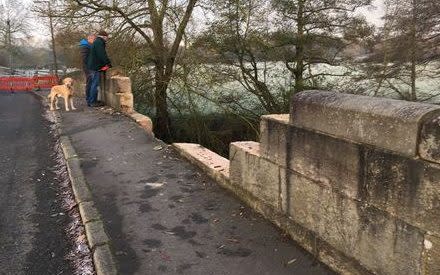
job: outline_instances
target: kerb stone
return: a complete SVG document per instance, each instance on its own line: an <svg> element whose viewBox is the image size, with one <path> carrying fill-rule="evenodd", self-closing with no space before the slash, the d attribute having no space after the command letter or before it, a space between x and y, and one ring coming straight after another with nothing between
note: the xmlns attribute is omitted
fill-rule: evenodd
<svg viewBox="0 0 440 275"><path fill-rule="evenodd" d="M111 251L109 245L103 245L105 246L101 246L97 247L93 253L93 258L97 275L117 275L118 273L116 265Z"/></svg>
<svg viewBox="0 0 440 275"><path fill-rule="evenodd" d="M84 224L89 222L99 220L100 218L100 216L98 211L94 205L94 203L92 202L83 202L79 204L79 208L82 219L82 220Z"/></svg>
<svg viewBox="0 0 440 275"><path fill-rule="evenodd" d="M94 221L85 224L85 228L88 241L91 248L94 249L96 246L105 244L109 242L108 236L107 235L104 230L104 226L102 221Z"/></svg>
<svg viewBox="0 0 440 275"><path fill-rule="evenodd" d="M66 160L70 159L71 158L77 157L76 153L71 143L69 138L66 136L61 136L60 139L61 147Z"/></svg>
<svg viewBox="0 0 440 275"><path fill-rule="evenodd" d="M76 202L79 203L89 201L93 200L92 199L92 195L90 190L84 177L82 176L78 176L80 177L71 177L72 189L73 190Z"/></svg>

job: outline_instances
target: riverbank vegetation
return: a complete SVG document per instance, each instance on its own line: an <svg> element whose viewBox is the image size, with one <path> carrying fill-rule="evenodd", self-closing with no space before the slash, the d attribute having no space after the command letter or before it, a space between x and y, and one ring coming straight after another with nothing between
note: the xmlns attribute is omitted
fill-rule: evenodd
<svg viewBox="0 0 440 275"><path fill-rule="evenodd" d="M56 1L52 15L57 23L57 44L68 65L77 65L78 57L77 49L78 39L93 29L103 28L112 34L108 49L114 64L132 78L137 110L149 115L155 119L156 135L166 141L198 142L226 156L229 142L239 140L258 139L259 117L264 114L288 112L290 99L293 94L309 89L326 89L344 92L436 103L440 102L440 2L425 0L386 0L382 26L372 25L359 10L371 7L371 0L339 0L335 1L313 0L182 0L114 1L110 5L105 1L80 0L69 1ZM44 14L44 9L39 9L40 14Z"/></svg>

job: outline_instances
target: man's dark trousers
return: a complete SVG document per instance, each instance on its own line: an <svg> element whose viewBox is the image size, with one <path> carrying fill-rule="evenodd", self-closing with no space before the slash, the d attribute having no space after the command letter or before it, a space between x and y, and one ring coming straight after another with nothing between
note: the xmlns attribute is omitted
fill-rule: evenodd
<svg viewBox="0 0 440 275"><path fill-rule="evenodd" d="M93 104L97 103L98 93L98 88L100 84L100 72L98 71L90 71L90 79L91 77L90 85L90 89L89 94L87 97L87 103L90 107Z"/></svg>
<svg viewBox="0 0 440 275"><path fill-rule="evenodd" d="M86 96L86 102L89 103L90 92L92 80L92 76L91 72L87 71L85 72L86 84L85 90Z"/></svg>

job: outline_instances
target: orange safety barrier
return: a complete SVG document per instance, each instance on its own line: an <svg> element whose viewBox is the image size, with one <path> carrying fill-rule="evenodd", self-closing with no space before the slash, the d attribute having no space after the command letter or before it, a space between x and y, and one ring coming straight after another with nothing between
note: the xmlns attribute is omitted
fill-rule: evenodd
<svg viewBox="0 0 440 275"><path fill-rule="evenodd" d="M54 86L58 84L59 80L56 75L48 75L46 76L36 76L30 77L14 76L0 77L0 91L30 91L35 89L39 90L40 89L49 89Z"/></svg>
<svg viewBox="0 0 440 275"><path fill-rule="evenodd" d="M35 76L33 77L34 85L34 89L49 89L53 87L54 86L59 84L59 80L58 76L54 75L51 75L47 76Z"/></svg>

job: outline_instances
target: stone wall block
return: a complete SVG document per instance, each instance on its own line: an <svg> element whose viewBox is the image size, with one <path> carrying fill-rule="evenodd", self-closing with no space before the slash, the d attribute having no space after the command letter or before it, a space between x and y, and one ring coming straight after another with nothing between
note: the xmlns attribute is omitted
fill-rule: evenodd
<svg viewBox="0 0 440 275"><path fill-rule="evenodd" d="M132 119L136 121L139 125L150 133L152 133L153 129L153 125L152 120L148 117L135 112L132 114L131 115Z"/></svg>
<svg viewBox="0 0 440 275"><path fill-rule="evenodd" d="M112 107L117 106L117 99L115 94L110 91L112 90L107 90L103 96L103 98L105 102L107 105Z"/></svg>
<svg viewBox="0 0 440 275"><path fill-rule="evenodd" d="M77 81L75 82L74 83L74 96L76 97L85 98L86 92L85 94L86 84L83 82Z"/></svg>
<svg viewBox="0 0 440 275"><path fill-rule="evenodd" d="M134 110L134 98L132 93L117 93L116 96L118 97L119 105L119 110L120 110L125 113L132 113Z"/></svg>
<svg viewBox="0 0 440 275"><path fill-rule="evenodd" d="M289 211L289 196L290 196L287 183L288 183L288 180L289 172L286 168L280 167L280 196L279 207L284 215L286 215Z"/></svg>
<svg viewBox="0 0 440 275"><path fill-rule="evenodd" d="M349 274L440 274L440 106L319 91L311 91L296 94L293 98L288 121L286 115L271 115L262 117L260 143L251 142L232 143L230 153L230 183L247 202L258 211L262 212L308 250L338 271Z"/></svg>
<svg viewBox="0 0 440 275"><path fill-rule="evenodd" d="M232 143L230 153L231 156L230 173L231 184L240 186L241 187L266 203L273 206L276 210L280 208L280 170L277 165L265 159L261 158L259 151L259 143L253 142L238 142L236 143Z"/></svg>
<svg viewBox="0 0 440 275"><path fill-rule="evenodd" d="M132 93L131 81L129 77L115 76L114 75L111 79L113 91L115 93Z"/></svg>
<svg viewBox="0 0 440 275"><path fill-rule="evenodd" d="M287 185L289 196L289 215L291 219L313 232L341 252L352 257L373 273L382 274L418 274L420 270L420 257L423 247L423 235L414 227L395 219L385 212L357 201L346 198L328 188L295 173L291 173L288 177Z"/></svg>
<svg viewBox="0 0 440 275"><path fill-rule="evenodd" d="M273 162L282 166L286 167L287 135L289 127L289 114L283 115L267 115L261 117L260 130L260 148L261 154L264 158L268 159Z"/></svg>
<svg viewBox="0 0 440 275"><path fill-rule="evenodd" d="M436 116L430 119L422 126L421 133L419 148L419 153L420 157L426 160L440 164L440 116Z"/></svg>
<svg viewBox="0 0 440 275"><path fill-rule="evenodd" d="M288 135L288 142L286 155L288 168L324 185L328 186L350 198L358 198L358 190L359 182L362 176L363 169L361 166L360 160L362 153L362 147L356 144L317 133L292 126L290 125Z"/></svg>
<svg viewBox="0 0 440 275"><path fill-rule="evenodd" d="M106 79L104 84L105 88L104 95L102 95L104 100L107 105L115 109L115 110L130 114L134 112L134 100L131 88L131 82L130 78L118 76L114 76Z"/></svg>
<svg viewBox="0 0 440 275"><path fill-rule="evenodd" d="M431 275L440 274L440 238L438 237L427 234L425 237L424 243L423 264L423 270L422 274Z"/></svg>
<svg viewBox="0 0 440 275"><path fill-rule="evenodd" d="M287 193L287 215L296 222L315 233L339 250L345 252L354 250L357 239L357 228L359 228L358 222L357 209L354 204L350 204L348 200L343 200L341 196L337 196L330 189L313 182L309 179L295 173L288 172L286 179Z"/></svg>
<svg viewBox="0 0 440 275"><path fill-rule="evenodd" d="M440 236L440 166L423 161L410 159L397 155L373 149L366 149L365 154L365 182L361 185L360 196L361 200L367 203L371 204L400 218L415 226L419 227L423 230L432 232Z"/></svg>
<svg viewBox="0 0 440 275"><path fill-rule="evenodd" d="M295 95L292 100L290 116L290 122L297 127L309 129L344 139L392 151L405 156L413 157L417 156L417 151L420 125L426 117L436 114L440 114L440 106L436 105L411 102L389 99L321 91L305 91Z"/></svg>
<svg viewBox="0 0 440 275"><path fill-rule="evenodd" d="M244 175L247 168L245 167L246 161L245 162L246 156L246 151L241 149L241 143L231 143L230 146L229 154L230 166L230 181L232 185L238 186L244 189L248 189L245 186L246 184Z"/></svg>

